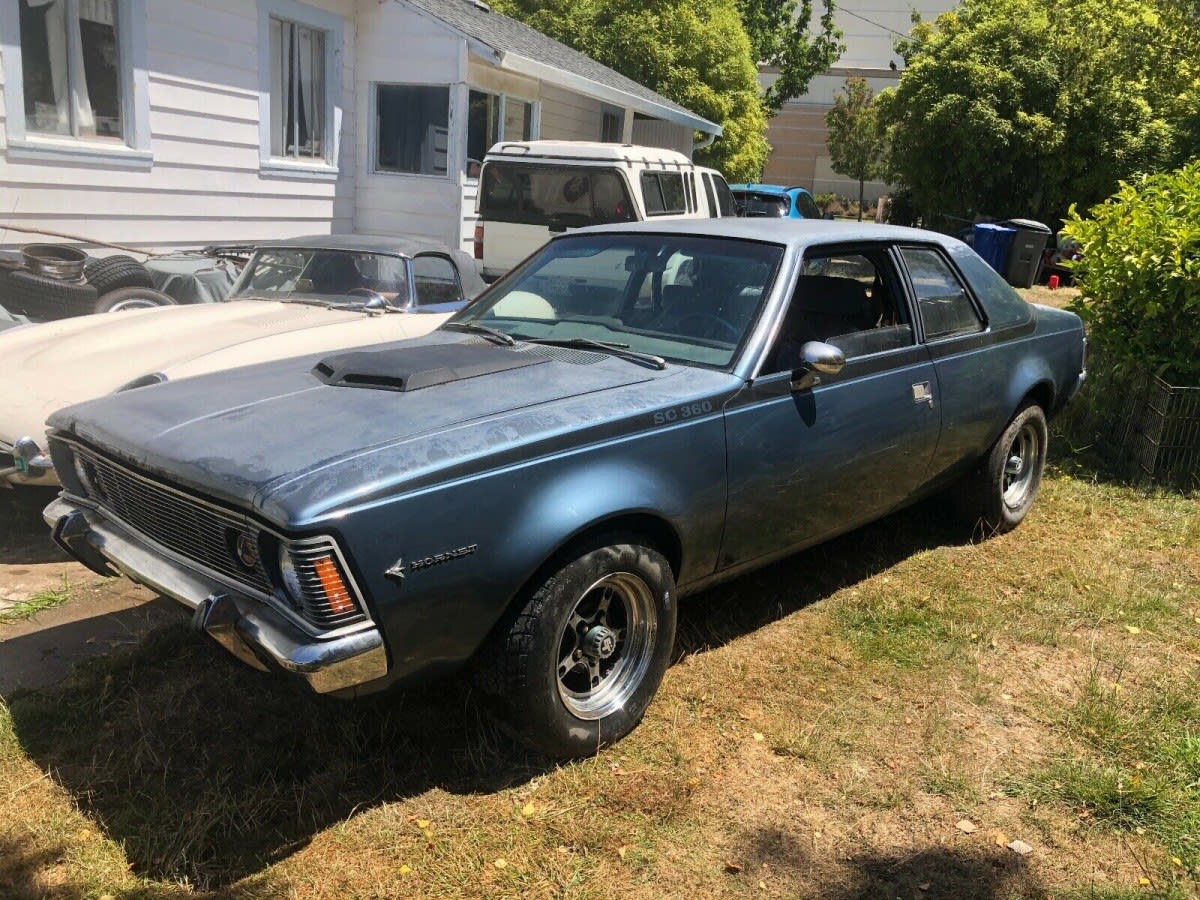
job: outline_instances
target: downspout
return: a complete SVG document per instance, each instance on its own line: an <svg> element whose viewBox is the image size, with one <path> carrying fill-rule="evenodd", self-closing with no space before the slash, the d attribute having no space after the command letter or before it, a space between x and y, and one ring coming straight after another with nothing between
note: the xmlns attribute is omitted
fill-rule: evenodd
<svg viewBox="0 0 1200 900"><path fill-rule="evenodd" d="M707 133L705 137L700 141L694 141L693 143L692 152L700 151L709 147L714 143L717 137L716 133Z"/></svg>

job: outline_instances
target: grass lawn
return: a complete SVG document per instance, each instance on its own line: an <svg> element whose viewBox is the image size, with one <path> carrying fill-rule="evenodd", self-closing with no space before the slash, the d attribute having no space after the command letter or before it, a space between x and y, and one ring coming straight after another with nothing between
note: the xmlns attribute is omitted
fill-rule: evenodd
<svg viewBox="0 0 1200 900"><path fill-rule="evenodd" d="M931 504L917 507L684 603L677 660L642 725L624 743L592 760L556 767L508 743L462 681L352 704L320 700L241 667L181 625L157 631L133 651L91 664L62 686L0 702L0 897L715 897L1185 897L1200 886L1200 523L1194 497L1145 493L1095 480L1060 458L1031 517L1013 534L978 542Z"/></svg>

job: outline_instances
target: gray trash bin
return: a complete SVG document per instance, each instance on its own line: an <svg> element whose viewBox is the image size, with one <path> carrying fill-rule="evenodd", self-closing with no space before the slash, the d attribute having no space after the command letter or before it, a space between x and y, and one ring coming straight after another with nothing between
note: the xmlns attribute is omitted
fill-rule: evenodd
<svg viewBox="0 0 1200 900"><path fill-rule="evenodd" d="M1031 287L1035 282L1040 268L1043 254L1051 234L1051 229L1046 225L1036 221L1024 219L1011 219L997 224L1015 229L1005 268L1003 274L1010 285L1021 288Z"/></svg>

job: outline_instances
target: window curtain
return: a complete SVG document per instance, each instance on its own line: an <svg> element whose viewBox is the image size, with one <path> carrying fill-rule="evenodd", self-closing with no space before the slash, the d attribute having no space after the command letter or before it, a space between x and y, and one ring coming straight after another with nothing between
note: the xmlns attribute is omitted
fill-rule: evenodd
<svg viewBox="0 0 1200 900"><path fill-rule="evenodd" d="M74 87L76 124L80 132L94 131L95 122L85 77L79 13L68 17L67 0L25 0L28 9L45 8L45 23L48 59L55 106L55 123L46 122L38 110L26 110L27 119L34 120L34 130L66 134L71 134L71 71L78 73Z"/></svg>

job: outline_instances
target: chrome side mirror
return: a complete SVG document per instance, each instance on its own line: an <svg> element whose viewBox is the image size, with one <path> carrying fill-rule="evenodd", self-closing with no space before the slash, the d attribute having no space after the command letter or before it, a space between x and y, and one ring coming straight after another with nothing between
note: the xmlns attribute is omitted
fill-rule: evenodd
<svg viewBox="0 0 1200 900"><path fill-rule="evenodd" d="M838 374L845 366L845 356L842 350L831 344L815 341L808 341L801 348L802 364L794 374L791 383L792 392L807 390L821 383L819 374Z"/></svg>

